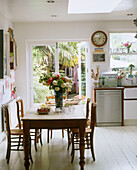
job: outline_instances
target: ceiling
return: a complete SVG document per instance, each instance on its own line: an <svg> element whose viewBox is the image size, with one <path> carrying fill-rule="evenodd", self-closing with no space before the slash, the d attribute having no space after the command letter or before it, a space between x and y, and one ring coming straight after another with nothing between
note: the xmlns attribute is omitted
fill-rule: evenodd
<svg viewBox="0 0 137 170"><path fill-rule="evenodd" d="M15 22L42 22L63 21L94 21L121 20L132 20L136 18L137 18L137 0L122 0L111 13L95 14L68 14L68 0L53 0L56 2L52 4L47 3L47 0L0 0L0 13L14 23ZM132 14L130 13L134 14L131 16L127 16L127 14ZM51 17L51 15L56 15L56 17Z"/></svg>

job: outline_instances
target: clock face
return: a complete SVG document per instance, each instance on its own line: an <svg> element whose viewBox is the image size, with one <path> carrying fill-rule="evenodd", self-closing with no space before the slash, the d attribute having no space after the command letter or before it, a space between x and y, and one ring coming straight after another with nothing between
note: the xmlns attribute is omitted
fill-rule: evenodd
<svg viewBox="0 0 137 170"><path fill-rule="evenodd" d="M93 44L98 47L103 46L106 44L107 40L107 36L105 32L101 31L97 31L94 33L93 34L91 38Z"/></svg>

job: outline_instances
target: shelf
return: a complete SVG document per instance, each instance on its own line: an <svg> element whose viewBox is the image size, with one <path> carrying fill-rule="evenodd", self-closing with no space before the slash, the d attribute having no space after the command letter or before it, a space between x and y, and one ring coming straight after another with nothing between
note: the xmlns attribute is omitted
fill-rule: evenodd
<svg viewBox="0 0 137 170"><path fill-rule="evenodd" d="M137 52L131 52L129 53L108 53L111 55L137 55Z"/></svg>

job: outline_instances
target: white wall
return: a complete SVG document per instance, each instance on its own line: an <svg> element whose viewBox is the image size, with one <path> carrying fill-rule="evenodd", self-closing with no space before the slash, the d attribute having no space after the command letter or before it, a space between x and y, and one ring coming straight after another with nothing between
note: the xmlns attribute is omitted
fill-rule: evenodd
<svg viewBox="0 0 137 170"><path fill-rule="evenodd" d="M0 15L0 29L5 29L3 30L8 31L9 26L11 28L13 28L13 26L12 22L9 21L11 20L9 20L1 14Z"/></svg>
<svg viewBox="0 0 137 170"><path fill-rule="evenodd" d="M27 110L29 107L29 95L27 95L30 89L29 84L29 80L28 76L29 72L28 65L29 59L28 61L29 55L26 55L26 52L27 42L33 40L44 40L48 41L63 40L88 40L89 42L90 49L88 57L88 67L89 87L88 92L89 90L89 95L87 96L91 96L91 78L90 80L91 71L90 73L91 68L96 68L96 64L92 64L91 61L91 55L94 49L94 48L91 42L91 36L94 31L101 30L105 31L108 35L109 32L127 32L136 31L136 29L132 21L113 21L105 22L107 21L101 22L63 22L35 23L16 23L14 26L15 30L14 28L15 37L17 42L18 50L18 68L16 72L16 78L17 94L19 95L24 99L26 108ZM104 46L104 50L106 53L107 59L106 63L104 63L100 64L100 71L108 71L109 69L108 45L108 43Z"/></svg>
<svg viewBox="0 0 137 170"><path fill-rule="evenodd" d="M1 117L2 119L1 114L1 104L8 102L11 98L11 95L10 86L4 93L3 95L3 85L5 84L5 80L4 79L0 79L0 144L1 142L4 138L5 137L5 133L2 133L1 130L2 130L1 127ZM13 26L11 22L6 18L2 15L0 13L0 29L5 30L3 31L7 32L9 27L11 27L12 29Z"/></svg>

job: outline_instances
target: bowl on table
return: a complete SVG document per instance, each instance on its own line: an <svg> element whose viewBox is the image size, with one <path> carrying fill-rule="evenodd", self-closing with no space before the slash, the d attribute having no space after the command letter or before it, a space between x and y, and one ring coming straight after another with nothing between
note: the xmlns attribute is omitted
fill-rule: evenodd
<svg viewBox="0 0 137 170"><path fill-rule="evenodd" d="M38 114L48 114L49 113L51 109L50 106L46 105L47 104L44 104L40 105L40 106L37 110Z"/></svg>

